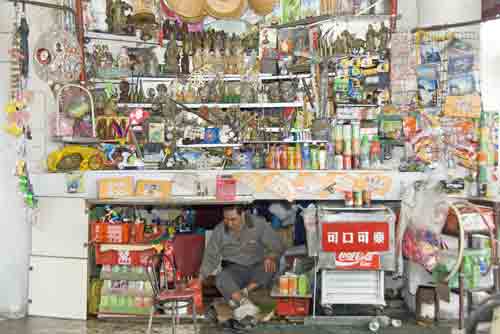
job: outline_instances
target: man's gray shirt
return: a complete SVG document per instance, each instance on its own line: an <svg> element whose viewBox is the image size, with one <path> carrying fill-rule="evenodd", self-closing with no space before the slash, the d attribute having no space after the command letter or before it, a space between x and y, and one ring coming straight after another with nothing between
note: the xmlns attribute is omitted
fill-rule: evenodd
<svg viewBox="0 0 500 334"><path fill-rule="evenodd" d="M214 229L208 244L205 250L204 256L200 272L202 277L206 277L212 273L219 265L222 260L246 266L254 265L263 261L266 256L279 256L284 252L285 248L278 233L274 231L268 223L262 218L251 215L246 215L245 220L239 234L231 232L225 227L224 223L218 224Z"/></svg>

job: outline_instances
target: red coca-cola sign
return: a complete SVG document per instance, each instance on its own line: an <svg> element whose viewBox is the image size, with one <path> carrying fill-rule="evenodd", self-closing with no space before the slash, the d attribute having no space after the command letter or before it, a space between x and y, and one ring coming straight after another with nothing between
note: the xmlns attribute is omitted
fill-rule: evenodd
<svg viewBox="0 0 500 334"><path fill-rule="evenodd" d="M337 270L377 270L381 268L380 255L372 253L354 252L340 252L336 254L335 265Z"/></svg>
<svg viewBox="0 0 500 334"><path fill-rule="evenodd" d="M390 250L390 243L389 224L386 222L358 222L340 223L322 223L322 249L326 252L385 252Z"/></svg>

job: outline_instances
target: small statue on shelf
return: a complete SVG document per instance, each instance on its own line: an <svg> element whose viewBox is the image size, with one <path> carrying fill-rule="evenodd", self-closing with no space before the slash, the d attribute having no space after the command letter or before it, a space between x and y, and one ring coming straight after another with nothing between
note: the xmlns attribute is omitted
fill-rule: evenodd
<svg viewBox="0 0 500 334"><path fill-rule="evenodd" d="M366 51L370 53L372 53L376 51L376 41L377 33L374 29L372 24L369 24L368 26L368 30L366 34Z"/></svg>
<svg viewBox="0 0 500 334"><path fill-rule="evenodd" d="M119 102L122 103L128 103L129 101L129 97L130 85L128 81L124 80L121 80L119 86L120 91Z"/></svg>
<svg viewBox="0 0 500 334"><path fill-rule="evenodd" d="M165 59L166 69L167 73L172 73L176 74L179 73L179 62L178 64L179 54L177 46L174 33L172 33L165 52Z"/></svg>
<svg viewBox="0 0 500 334"><path fill-rule="evenodd" d="M128 70L130 66L130 58L128 54L128 48L126 47L121 47L120 53L117 60L118 60L118 68L122 70Z"/></svg>
<svg viewBox="0 0 500 334"><path fill-rule="evenodd" d="M115 34L119 34L123 33L123 29L126 24L127 19L124 12L124 3L120 0L114 0L110 8L110 16L108 16L108 24L111 28L111 32Z"/></svg>
<svg viewBox="0 0 500 334"><path fill-rule="evenodd" d="M193 62L192 60L193 66L193 70L195 71L202 68L204 65L204 53L203 55L204 50L200 47L201 48L196 48L196 49L193 56Z"/></svg>
<svg viewBox="0 0 500 334"><path fill-rule="evenodd" d="M166 85L162 83L161 83L156 86L156 90L157 94L154 101L156 103L164 104L165 103L168 101L168 89Z"/></svg>
<svg viewBox="0 0 500 334"><path fill-rule="evenodd" d="M345 46L345 45L340 36L337 36L337 37L334 43L333 42L334 55L340 56L338 55L343 55L346 53Z"/></svg>
<svg viewBox="0 0 500 334"><path fill-rule="evenodd" d="M155 100L156 94L156 90L153 88L151 87L147 89L147 97L146 102L149 103L153 103Z"/></svg>
<svg viewBox="0 0 500 334"><path fill-rule="evenodd" d="M383 21L378 32L378 42L379 40L378 48L379 52L385 52L387 48L389 40L389 30L385 25Z"/></svg>
<svg viewBox="0 0 500 334"><path fill-rule="evenodd" d="M341 34L341 35L344 45L346 52L346 54L350 55L352 52L352 48L353 38L351 34L350 34L348 30L344 30Z"/></svg>

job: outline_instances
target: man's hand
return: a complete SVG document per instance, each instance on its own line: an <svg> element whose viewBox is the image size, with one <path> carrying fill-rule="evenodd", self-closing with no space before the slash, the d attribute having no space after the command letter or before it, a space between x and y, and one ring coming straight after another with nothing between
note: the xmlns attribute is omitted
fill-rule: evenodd
<svg viewBox="0 0 500 334"><path fill-rule="evenodd" d="M274 257L266 257L264 261L264 266L265 272L269 273L273 273L277 271L276 261Z"/></svg>

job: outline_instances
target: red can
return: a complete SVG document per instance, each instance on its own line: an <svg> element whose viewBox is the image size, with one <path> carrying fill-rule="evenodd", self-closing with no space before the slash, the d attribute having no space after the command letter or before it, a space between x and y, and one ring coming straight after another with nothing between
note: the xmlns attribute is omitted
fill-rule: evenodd
<svg viewBox="0 0 500 334"><path fill-rule="evenodd" d="M346 191L345 193L344 191L344 196L345 206L348 207L353 207L354 205L354 196L352 191Z"/></svg>
<svg viewBox="0 0 500 334"><path fill-rule="evenodd" d="M351 170L352 168L352 156L350 155L344 155L343 158L343 169L346 170Z"/></svg>

